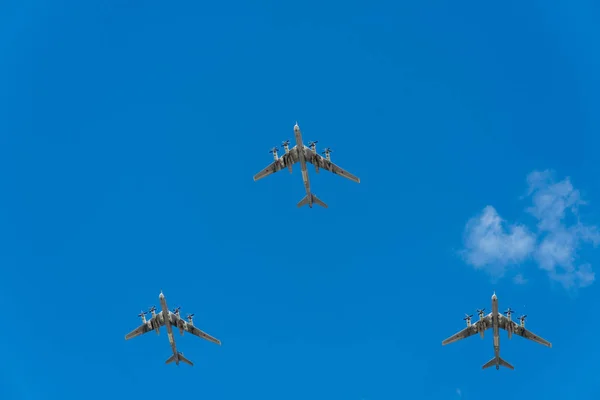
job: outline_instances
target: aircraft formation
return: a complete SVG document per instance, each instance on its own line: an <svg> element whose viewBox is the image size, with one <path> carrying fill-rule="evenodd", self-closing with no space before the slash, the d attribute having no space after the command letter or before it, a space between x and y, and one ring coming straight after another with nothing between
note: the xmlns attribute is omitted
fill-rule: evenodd
<svg viewBox="0 0 600 400"><path fill-rule="evenodd" d="M297 122L294 127L294 136L296 144L291 148L289 139L281 143L285 153L279 158L277 146L269 150L273 157L273 162L254 176L254 182L286 168L292 173L294 164L299 162L306 195L297 203L297 207L308 205L310 209L315 204L328 209L327 204L317 197L311 190L307 167L307 163L313 165L317 174L322 169L343 177L360 184L360 179L331 161L331 149L327 148L323 151L324 157L318 154L316 147L317 141L308 141L308 146L304 145L300 128ZM497 370L502 366L514 370L513 366L500 357L500 344L499 333L500 329L505 330L509 339L515 334L548 347L552 347L551 343L533 333L525 328L525 321L526 315L520 317L518 324L511 319L514 311L509 308L503 313L499 313L497 296L494 291L492 298L492 311L486 315L484 309L477 310L480 319L474 323L470 322L473 315L465 315L466 327L442 342L443 346L466 338L478 333L483 339L485 330L493 329L493 337L494 357L481 367L484 369L495 366ZM180 307L169 310L162 290L159 295L161 309L157 314L156 307L151 307L147 312L142 312L138 315L142 320L142 324L125 336L125 341L155 330L158 336L161 327L165 326L173 354L166 360L167 364L174 362L177 366L181 361L193 367L193 363L177 350L173 333L173 328L178 329L181 335L187 332L216 344L221 345L220 341L197 328L193 323L194 314L190 314L186 317L187 321L180 316ZM146 319L146 314L151 314L151 319Z"/></svg>

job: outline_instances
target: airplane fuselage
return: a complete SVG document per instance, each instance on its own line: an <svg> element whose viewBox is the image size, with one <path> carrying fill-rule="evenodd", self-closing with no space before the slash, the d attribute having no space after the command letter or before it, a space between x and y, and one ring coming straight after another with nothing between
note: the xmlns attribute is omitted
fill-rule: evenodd
<svg viewBox="0 0 600 400"><path fill-rule="evenodd" d="M177 351L170 319L169 310L166 301L165 296L161 293L159 297L162 310L162 314L168 337L175 359L175 362L178 366L179 362L178 351Z"/></svg>
<svg viewBox="0 0 600 400"><path fill-rule="evenodd" d="M498 301L495 293L492 297L492 310L491 314L493 333L493 340L494 352L496 360L497 360L496 369L499 369L500 352L499 333L499 322Z"/></svg>
<svg viewBox="0 0 600 400"><path fill-rule="evenodd" d="M304 151L304 145L302 139L302 135L299 126L295 124L294 132L298 153L299 162L301 167L302 176L306 193L308 197L308 204L312 209L312 198L310 195L310 183L307 168Z"/></svg>

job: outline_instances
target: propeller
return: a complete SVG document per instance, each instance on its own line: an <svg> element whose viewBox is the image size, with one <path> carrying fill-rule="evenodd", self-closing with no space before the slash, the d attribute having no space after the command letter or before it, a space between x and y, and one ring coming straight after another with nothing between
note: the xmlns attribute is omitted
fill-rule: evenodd
<svg viewBox="0 0 600 400"><path fill-rule="evenodd" d="M138 316L139 317L145 316L147 314L151 312L149 311L144 311L142 310Z"/></svg>
<svg viewBox="0 0 600 400"><path fill-rule="evenodd" d="M483 309L479 309L477 310L478 314L484 313L485 309L484 307Z"/></svg>
<svg viewBox="0 0 600 400"><path fill-rule="evenodd" d="M465 318L462 319L465 320L470 320L473 316L472 314L470 315L465 314Z"/></svg>
<svg viewBox="0 0 600 400"><path fill-rule="evenodd" d="M147 313L151 313L155 311L156 311L156 307L155 306L151 306L153 307L150 307Z"/></svg>
<svg viewBox="0 0 600 400"><path fill-rule="evenodd" d="M188 314L186 317L188 320L189 321L191 322L194 315L193 312L192 314Z"/></svg>
<svg viewBox="0 0 600 400"><path fill-rule="evenodd" d="M323 150L322 154L326 154L334 152L328 147L329 148L324 149L324 152Z"/></svg>
<svg viewBox="0 0 600 400"><path fill-rule="evenodd" d="M179 314L179 312L181 308L182 307L180 307L179 306L175 308L171 311L175 314Z"/></svg>
<svg viewBox="0 0 600 400"><path fill-rule="evenodd" d="M524 316L519 317L519 320L522 322L524 322L527 317L527 315L522 315Z"/></svg>
<svg viewBox="0 0 600 400"><path fill-rule="evenodd" d="M289 139L284 141L283 141L281 145L284 147L289 145L290 141Z"/></svg>
<svg viewBox="0 0 600 400"><path fill-rule="evenodd" d="M278 150L278 148L277 147L273 147L269 152L269 153L273 153L272 154L277 152Z"/></svg>
<svg viewBox="0 0 600 400"><path fill-rule="evenodd" d="M516 312L509 307L504 313L505 314L513 314Z"/></svg>
<svg viewBox="0 0 600 400"><path fill-rule="evenodd" d="M312 147L318 143L318 141L309 141L309 147Z"/></svg>

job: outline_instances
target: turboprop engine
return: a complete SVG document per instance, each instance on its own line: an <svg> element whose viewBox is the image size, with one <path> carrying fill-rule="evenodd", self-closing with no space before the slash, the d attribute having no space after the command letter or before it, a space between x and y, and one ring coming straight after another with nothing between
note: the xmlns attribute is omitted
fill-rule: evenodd
<svg viewBox="0 0 600 400"><path fill-rule="evenodd" d="M317 141L310 141L309 144L308 143L310 150L314 153L312 154L317 154L316 145L319 142ZM314 164L314 166L316 173L319 173L319 167L317 162L316 161L312 164Z"/></svg>
<svg viewBox="0 0 600 400"><path fill-rule="evenodd" d="M523 328L525 328L525 320L527 317L527 315L524 315L520 317L519 316L520 326Z"/></svg>
<svg viewBox="0 0 600 400"><path fill-rule="evenodd" d="M485 326L484 322L477 325L481 338L484 338ZM483 321L485 308L477 310L477 311L480 321Z"/></svg>
<svg viewBox="0 0 600 400"><path fill-rule="evenodd" d="M141 313L137 315L139 316L137 317L141 317L143 323L145 324L147 322L146 319L145 315L149 312L148 311L144 312L145 311L141 311Z"/></svg>
<svg viewBox="0 0 600 400"><path fill-rule="evenodd" d="M160 324L158 320L158 318L156 318L156 307L154 306L152 306L149 310L148 312L152 314L152 320L151 318L152 323L152 327L156 332L158 336L160 333Z"/></svg>
<svg viewBox="0 0 600 400"><path fill-rule="evenodd" d="M179 328L180 335L184 336L185 326L185 322L182 318L178 319L177 324L178 330Z"/></svg>
<svg viewBox="0 0 600 400"><path fill-rule="evenodd" d="M465 314L465 318L462 319L466 321L466 323L467 327L471 327L472 326L471 321L471 319L473 315L469 315Z"/></svg>
<svg viewBox="0 0 600 400"><path fill-rule="evenodd" d="M513 310L509 307L504 313L506 316L507 320L506 329L508 338L511 339L514 330L514 326L512 322L511 317L514 312L514 310Z"/></svg>
<svg viewBox="0 0 600 400"><path fill-rule="evenodd" d="M186 324L189 325L193 326L193 318L194 314L188 314L186 317L188 321L187 324L181 317L178 321L178 327L180 331L180 334L183 335L185 330Z"/></svg>
<svg viewBox="0 0 600 400"><path fill-rule="evenodd" d="M175 318L176 323L176 327L179 329L180 335L184 334L185 323L181 317L180 316L180 309L182 308L178 306L171 311L175 315L176 319Z"/></svg>
<svg viewBox="0 0 600 400"><path fill-rule="evenodd" d="M327 160L327 161L331 162L331 156L332 150L328 147L321 153L324 154Z"/></svg>
<svg viewBox="0 0 600 400"><path fill-rule="evenodd" d="M191 325L193 325L193 320L194 314L192 313L193 314L188 314L187 317L188 323Z"/></svg>
<svg viewBox="0 0 600 400"><path fill-rule="evenodd" d="M285 154L288 154L289 152L289 139L283 142L282 143L283 149L284 147ZM290 173L292 173L292 166L293 162L291 162L290 163L289 158L285 157L284 160L286 163Z"/></svg>

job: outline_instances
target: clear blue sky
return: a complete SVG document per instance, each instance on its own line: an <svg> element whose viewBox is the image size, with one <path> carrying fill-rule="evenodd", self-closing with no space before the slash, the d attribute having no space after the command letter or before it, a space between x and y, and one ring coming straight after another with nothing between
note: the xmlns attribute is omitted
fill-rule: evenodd
<svg viewBox="0 0 600 400"><path fill-rule="evenodd" d="M543 235L532 212L526 177L534 171L553 170L554 183L569 181L588 204L578 215L588 228L600 224L600 139L599 8L593 1L425 1L351 2L45 1L4 1L0 9L0 299L4 314L0 338L0 399L99 399L190 395L207 399L480 399L495 400L517 395L548 399L599 397L598 284L567 288L543 270L540 251ZM253 182L252 177L272 160L267 150L292 136L297 120L306 138L334 148L333 161L361 178L361 184L309 169L313 191L331 208L295 208L304 194L299 168ZM494 289L502 306L529 314L528 327L553 342L553 349L501 334L501 354L516 370L480 370L493 354L491 337L470 339L442 348L441 341L463 327L463 314L487 307ZM176 332L177 345L196 366L163 364L171 354L165 331L125 342L124 335L140 324L136 313L157 303L162 288L170 305L196 314L196 325L223 341L222 347ZM467 223L490 205L506 223L493 232L497 248L491 249L464 230ZM600 262L593 246L580 238L570 242L573 266ZM513 255L511 223L525 226L536 242ZM507 272L501 279L488 272L499 267ZM464 253L466 237L475 240Z"/></svg>

